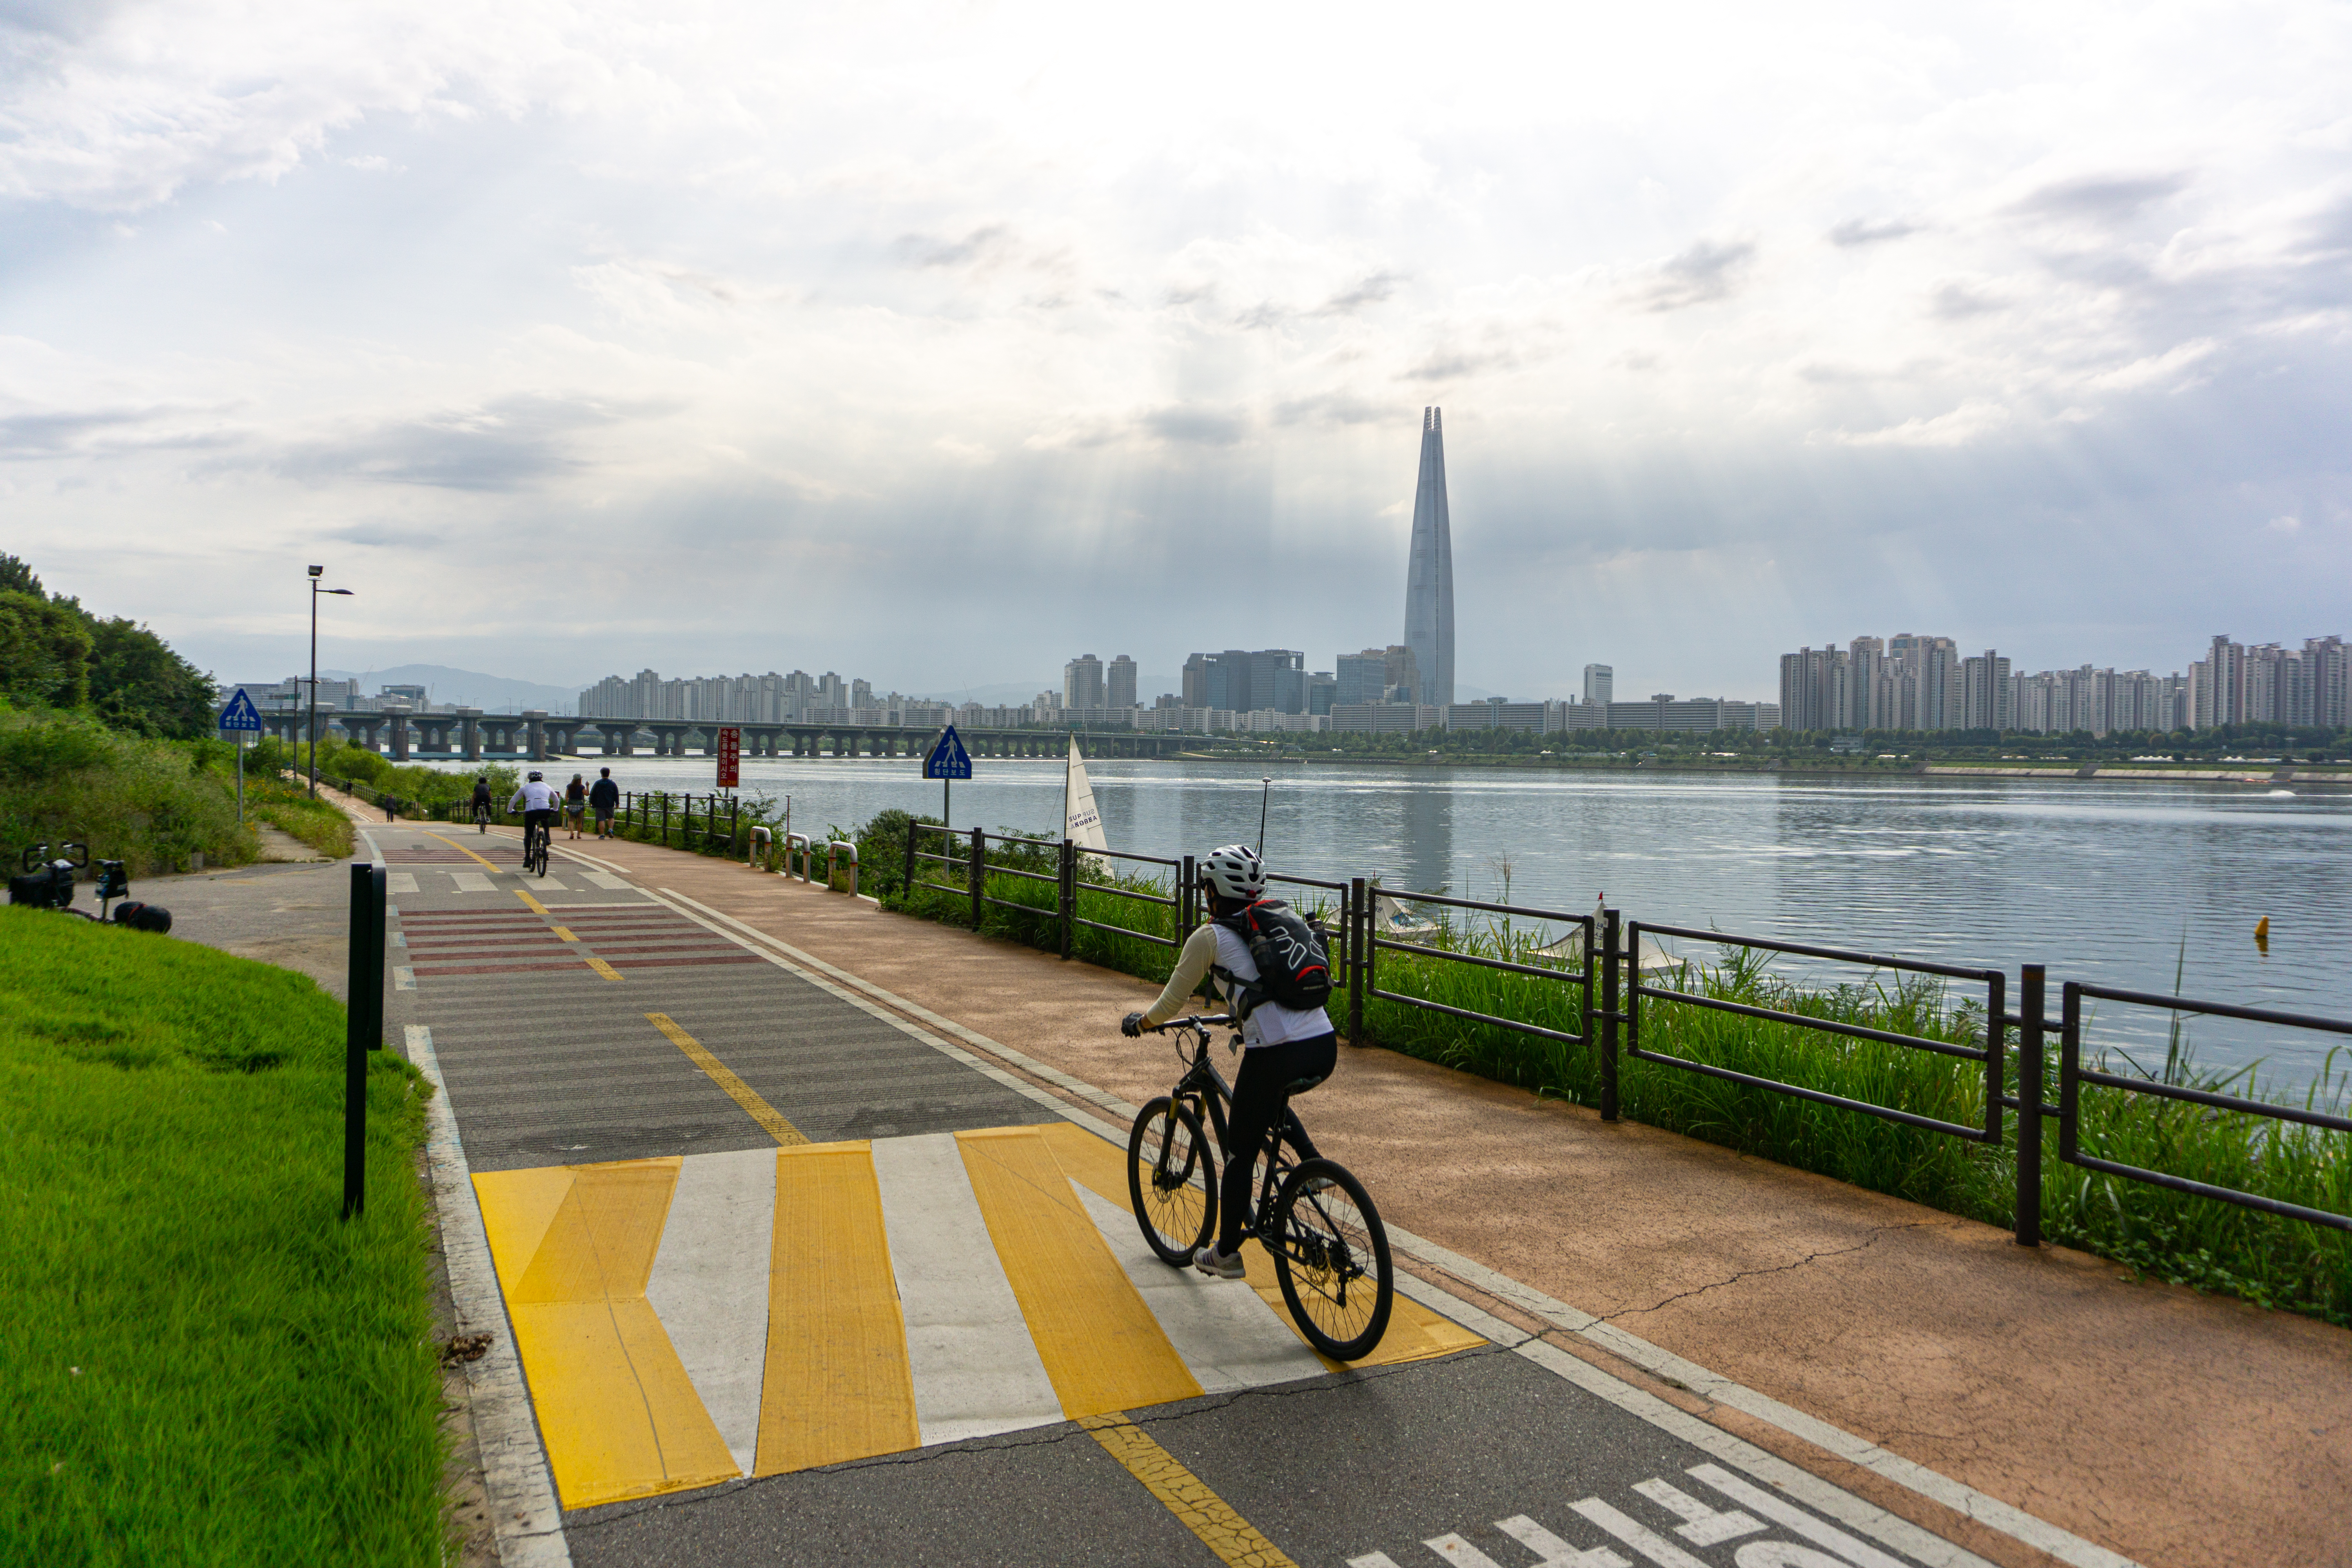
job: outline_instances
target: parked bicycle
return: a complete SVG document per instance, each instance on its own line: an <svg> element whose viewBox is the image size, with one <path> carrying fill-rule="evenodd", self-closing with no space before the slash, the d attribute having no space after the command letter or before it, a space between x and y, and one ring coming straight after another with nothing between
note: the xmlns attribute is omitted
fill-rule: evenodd
<svg viewBox="0 0 2352 1568"><path fill-rule="evenodd" d="M78 875L92 864L88 845L69 842L58 845L58 858L50 858L51 845L45 843L26 847L22 858L23 874L10 878L9 903L53 910L100 923L115 923L158 933L169 932L173 920L168 910L129 899L130 886L124 861L100 859L96 892L101 906L96 916L73 906ZM108 905L118 899L123 901L109 914Z"/></svg>
<svg viewBox="0 0 2352 1568"><path fill-rule="evenodd" d="M1270 1142L1251 1221L1245 1228L1271 1258L1286 1304L1309 1344L1332 1360L1354 1361L1371 1353L1384 1335L1393 1303L1393 1268L1386 1233L1371 1198L1354 1175L1328 1157L1294 1162L1278 1133ZM1188 1267L1217 1228L1217 1155L1226 1148L1231 1089L1211 1058L1212 1029L1240 1026L1230 1015L1177 1017L1160 1027L1179 1034L1178 1054L1187 1068L1171 1090L1143 1106L1130 1132L1129 1178L1132 1205L1148 1244L1171 1267ZM1307 1081L1287 1089L1278 1128L1287 1124L1289 1094L1313 1086Z"/></svg>

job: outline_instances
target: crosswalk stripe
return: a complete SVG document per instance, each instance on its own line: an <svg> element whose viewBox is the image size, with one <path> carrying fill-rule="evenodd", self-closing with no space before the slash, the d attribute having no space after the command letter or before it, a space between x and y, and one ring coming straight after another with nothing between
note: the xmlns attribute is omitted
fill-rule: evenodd
<svg viewBox="0 0 2352 1568"><path fill-rule="evenodd" d="M594 1166L475 1174L475 1185L556 1481L566 1506L578 1507L713 1484L740 1474L645 1293L681 1161L670 1157Z"/></svg>
<svg viewBox="0 0 2352 1568"><path fill-rule="evenodd" d="M1144 1242L1133 1213L1081 1186L1076 1191L1103 1239L1204 1393L1216 1394L1296 1381L1322 1374L1327 1366L1253 1290L1238 1289L1191 1269L1168 1267Z"/></svg>
<svg viewBox="0 0 2352 1568"><path fill-rule="evenodd" d="M1065 1415L1071 1419L1198 1396L1202 1391L1076 1198L1047 1140L1034 1128L1022 1127L958 1133L964 1163L997 1253Z"/></svg>
<svg viewBox="0 0 2352 1568"><path fill-rule="evenodd" d="M761 1366L768 1339L770 1289L749 1261L769 1256L778 1186L777 1165L772 1151L762 1149L697 1156L681 1166L645 1293L740 1472L751 1474L762 1401Z"/></svg>
<svg viewBox="0 0 2352 1568"><path fill-rule="evenodd" d="M1047 1425L1063 1419L1063 1411L992 1244L953 1134L942 1133L879 1141L871 1152L886 1220L890 1258L902 1305L920 1442L927 1446Z"/></svg>
<svg viewBox="0 0 2352 1568"><path fill-rule="evenodd" d="M1369 1355L1354 1363L1339 1363L1318 1356L1325 1368L1331 1371L1402 1363L1445 1355L1486 1342L1477 1335L1400 1293L1394 1299L1390 1324L1380 1345ZM1065 1171L1132 1217L1124 1152L1071 1122L1060 1122L1037 1129L1052 1142ZM1297 1331L1282 1296L1272 1260L1254 1239L1241 1247L1248 1283L1283 1323Z"/></svg>
<svg viewBox="0 0 2352 1568"><path fill-rule="evenodd" d="M767 1304L768 1325L754 1474L771 1475L914 1448L920 1443L906 1327L891 1265L880 1192L869 1147L863 1142L801 1145L767 1153L775 1196Z"/></svg>

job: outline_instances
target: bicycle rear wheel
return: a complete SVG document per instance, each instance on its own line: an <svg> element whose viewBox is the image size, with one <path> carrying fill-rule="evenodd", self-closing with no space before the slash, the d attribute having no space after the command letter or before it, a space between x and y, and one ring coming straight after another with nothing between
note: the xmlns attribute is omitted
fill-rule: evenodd
<svg viewBox="0 0 2352 1568"><path fill-rule="evenodd" d="M1338 1361L1358 1361L1378 1346L1387 1328L1393 1303L1393 1268L1385 1230L1370 1197L1354 1175L1331 1160L1318 1158L1302 1163L1286 1180L1276 1200L1270 1224L1272 1254L1284 1299L1306 1339L1322 1354Z"/></svg>
<svg viewBox="0 0 2352 1568"><path fill-rule="evenodd" d="M1145 1238L1161 1260L1176 1268L1190 1265L1198 1248L1207 1244L1216 1221L1217 1179L1214 1159L1194 1111L1163 1095L1144 1105L1133 1125L1129 1140L1129 1179L1132 1206Z"/></svg>

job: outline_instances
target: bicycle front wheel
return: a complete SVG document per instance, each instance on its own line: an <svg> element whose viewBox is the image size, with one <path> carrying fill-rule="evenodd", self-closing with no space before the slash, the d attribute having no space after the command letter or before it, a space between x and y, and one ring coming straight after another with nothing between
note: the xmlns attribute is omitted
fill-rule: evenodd
<svg viewBox="0 0 2352 1568"><path fill-rule="evenodd" d="M1284 1300L1305 1337L1318 1352L1336 1361L1356 1361L1373 1352L1385 1333L1393 1303L1393 1269L1385 1229L1367 1192L1352 1174L1333 1161L1318 1158L1302 1163L1287 1178L1277 1195L1270 1226L1272 1253Z"/></svg>
<svg viewBox="0 0 2352 1568"><path fill-rule="evenodd" d="M1161 1260L1176 1268L1189 1265L1199 1248L1207 1244L1216 1220L1217 1178L1214 1160L1195 1113L1163 1095L1144 1105L1132 1127L1129 1142L1129 1180L1132 1206L1145 1238Z"/></svg>

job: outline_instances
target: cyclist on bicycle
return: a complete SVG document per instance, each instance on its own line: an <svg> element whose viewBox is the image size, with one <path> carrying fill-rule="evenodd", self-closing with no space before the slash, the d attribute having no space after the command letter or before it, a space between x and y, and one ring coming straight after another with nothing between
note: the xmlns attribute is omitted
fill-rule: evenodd
<svg viewBox="0 0 2352 1568"><path fill-rule="evenodd" d="M1226 1167L1221 1176L1218 1237L1195 1257L1195 1268L1216 1278L1239 1279L1245 1273L1237 1250L1251 1218L1250 1200L1256 1159L1267 1148L1278 1110L1284 1119L1280 1132L1304 1160L1318 1157L1301 1123L1286 1107L1286 1095L1313 1088L1329 1076L1337 1064L1336 1030L1324 1008L1293 1009L1265 998L1250 1005L1250 992L1260 973L1234 922L1265 894L1265 874L1260 856L1247 846L1234 845L1214 850L1199 867L1200 886L1209 895L1213 921L1191 932L1164 991L1148 1010L1125 1016L1121 1032L1132 1037L1177 1016L1204 976L1215 977L1231 1009L1243 1013L1243 1061L1233 1081Z"/></svg>
<svg viewBox="0 0 2352 1568"><path fill-rule="evenodd" d="M527 859L536 834L542 833L551 841L552 827L558 816L562 797L559 791L544 783L541 771L533 770L508 804L508 811L521 810L523 814Z"/></svg>
<svg viewBox="0 0 2352 1568"><path fill-rule="evenodd" d="M488 779L487 774L478 776L471 796L472 816L480 832L485 833L492 812L493 797Z"/></svg>

